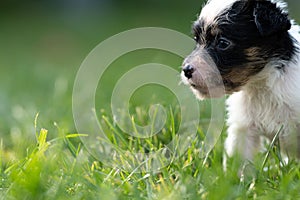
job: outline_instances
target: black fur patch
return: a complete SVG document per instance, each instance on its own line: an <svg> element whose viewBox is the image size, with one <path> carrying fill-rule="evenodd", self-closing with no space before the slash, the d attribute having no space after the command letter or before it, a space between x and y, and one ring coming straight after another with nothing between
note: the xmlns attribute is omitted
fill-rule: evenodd
<svg viewBox="0 0 300 200"><path fill-rule="evenodd" d="M280 32L284 32L290 29L291 28L291 24L287 14L282 12L279 8L276 7L276 5L268 1L259 1L261 2L257 2L255 6L254 11L255 22L258 29L262 36L267 36Z"/></svg>

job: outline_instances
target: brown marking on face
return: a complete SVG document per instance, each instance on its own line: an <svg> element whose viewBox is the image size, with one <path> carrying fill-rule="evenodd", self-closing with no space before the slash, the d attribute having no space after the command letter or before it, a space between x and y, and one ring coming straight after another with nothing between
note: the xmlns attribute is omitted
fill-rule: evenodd
<svg viewBox="0 0 300 200"><path fill-rule="evenodd" d="M249 63L249 64L237 67L235 67L224 74L221 75L225 86L226 92L228 94L232 94L230 93L236 92L240 90L242 86L246 85L252 77L262 70L263 67L261 65L257 65Z"/></svg>
<svg viewBox="0 0 300 200"><path fill-rule="evenodd" d="M256 57L260 55L259 48L254 48L246 49L247 55L249 58L249 60L253 60L253 62L248 62L242 65L237 66L233 66L229 68L225 69L220 69L213 60L206 50L200 46L200 47L194 50L185 60L183 66L188 65L186 64L193 66L195 70L191 79L188 80L192 88L195 93L200 93L202 97L206 98L209 94L214 97L219 96L226 94L231 94L238 91L245 85L246 85L253 76L260 72L265 64L266 62ZM213 95L209 93L214 93Z"/></svg>
<svg viewBox="0 0 300 200"><path fill-rule="evenodd" d="M199 45L203 45L203 46L207 45L212 41L214 41L217 36L222 34L222 32L219 28L217 23L213 23L209 24L205 23L202 21L196 21L194 25L193 30L195 37L196 40Z"/></svg>
<svg viewBox="0 0 300 200"><path fill-rule="evenodd" d="M262 49L259 47L251 47L246 49L245 48L244 52L246 56L249 61L263 61L262 56Z"/></svg>

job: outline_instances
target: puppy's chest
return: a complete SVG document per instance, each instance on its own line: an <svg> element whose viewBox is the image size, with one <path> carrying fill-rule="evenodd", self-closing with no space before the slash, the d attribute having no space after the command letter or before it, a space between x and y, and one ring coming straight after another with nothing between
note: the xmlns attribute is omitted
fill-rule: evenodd
<svg viewBox="0 0 300 200"><path fill-rule="evenodd" d="M252 96L248 96L241 92L240 94L235 94L230 97L228 101L229 120L233 122L239 123L252 129L254 129L261 134L264 134L270 136L274 135L280 128L282 126L287 127L292 123L294 114L290 107L283 102L279 99L269 94L256 94Z"/></svg>
<svg viewBox="0 0 300 200"><path fill-rule="evenodd" d="M251 126L256 129L262 134L273 136L283 125L285 127L288 126L291 121L292 115L288 106L284 105L285 104L278 105L270 103L257 105L257 103L253 104L254 103L251 103L245 106L245 112L249 118L248 120Z"/></svg>

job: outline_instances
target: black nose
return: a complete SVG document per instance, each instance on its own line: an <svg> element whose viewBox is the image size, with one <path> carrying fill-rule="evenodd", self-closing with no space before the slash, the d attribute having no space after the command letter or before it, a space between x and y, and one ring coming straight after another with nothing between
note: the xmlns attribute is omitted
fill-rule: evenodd
<svg viewBox="0 0 300 200"><path fill-rule="evenodd" d="M190 65L186 65L188 66L183 67L183 71L185 76L187 77L185 78L191 79L193 75L192 75L194 71L194 68Z"/></svg>

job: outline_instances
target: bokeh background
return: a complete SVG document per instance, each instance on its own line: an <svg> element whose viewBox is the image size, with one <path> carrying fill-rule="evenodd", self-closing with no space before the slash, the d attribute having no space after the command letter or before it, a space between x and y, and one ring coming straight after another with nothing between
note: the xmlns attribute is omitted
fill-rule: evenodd
<svg viewBox="0 0 300 200"><path fill-rule="evenodd" d="M35 139L34 120L36 114L39 113L38 127L47 127L50 137L55 137L57 125L67 132L76 132L72 116L72 92L73 82L81 63L90 51L102 41L113 35L126 30L138 27L163 27L172 29L189 35L192 22L196 17L203 3L201 0L125 0L45 0L35 1L1 0L0 7L0 137L4 142L5 146L9 148L10 145L26 145ZM139 64L154 62L166 64L179 70L182 59L166 52L149 50L130 54L116 61L108 72L104 88L100 88L97 95L99 108L105 108L110 96L109 92L113 87L113 82L129 69ZM300 20L299 5L298 0L288 0L292 17ZM134 103L140 105L151 102L143 95L136 95ZM159 99L163 101L170 98L166 92L166 96L156 95L155 100ZM143 91L155 96L152 88L147 88ZM153 90L160 91L159 87Z"/></svg>

